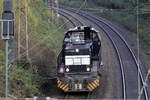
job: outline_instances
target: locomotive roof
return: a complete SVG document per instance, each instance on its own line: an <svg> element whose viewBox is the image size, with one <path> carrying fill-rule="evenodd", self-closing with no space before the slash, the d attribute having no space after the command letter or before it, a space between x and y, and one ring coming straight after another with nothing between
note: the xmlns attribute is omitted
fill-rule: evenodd
<svg viewBox="0 0 150 100"><path fill-rule="evenodd" d="M98 31L94 28L87 26L78 26L80 27L71 28L64 34L66 34L70 32L83 32L87 29L89 29L91 31L98 33Z"/></svg>

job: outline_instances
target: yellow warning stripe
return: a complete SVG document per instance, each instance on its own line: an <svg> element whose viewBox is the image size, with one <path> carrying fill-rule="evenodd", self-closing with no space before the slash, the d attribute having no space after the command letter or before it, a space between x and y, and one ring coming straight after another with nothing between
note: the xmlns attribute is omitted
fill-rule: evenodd
<svg viewBox="0 0 150 100"><path fill-rule="evenodd" d="M63 84L59 87L61 88L66 84Z"/></svg>
<svg viewBox="0 0 150 100"><path fill-rule="evenodd" d="M97 86L92 82L91 83L96 89Z"/></svg>
<svg viewBox="0 0 150 100"><path fill-rule="evenodd" d="M98 87L99 85L99 80L97 78L96 82L98 83Z"/></svg>
<svg viewBox="0 0 150 100"><path fill-rule="evenodd" d="M98 85L97 81L94 81L94 82L98 87L99 83Z"/></svg>
<svg viewBox="0 0 150 100"><path fill-rule="evenodd" d="M65 85L62 89L64 90L69 84L69 83Z"/></svg>
<svg viewBox="0 0 150 100"><path fill-rule="evenodd" d="M92 91L91 87L87 86L87 88L91 91Z"/></svg>
<svg viewBox="0 0 150 100"><path fill-rule="evenodd" d="M61 81L58 85L59 88L62 83L61 84Z"/></svg>
<svg viewBox="0 0 150 100"><path fill-rule="evenodd" d="M69 87L65 88L67 89L64 89L65 92L69 90Z"/></svg>
<svg viewBox="0 0 150 100"><path fill-rule="evenodd" d="M94 88L89 82L88 84L93 90Z"/></svg>
<svg viewBox="0 0 150 100"><path fill-rule="evenodd" d="M60 81L61 80L57 80L57 85Z"/></svg>

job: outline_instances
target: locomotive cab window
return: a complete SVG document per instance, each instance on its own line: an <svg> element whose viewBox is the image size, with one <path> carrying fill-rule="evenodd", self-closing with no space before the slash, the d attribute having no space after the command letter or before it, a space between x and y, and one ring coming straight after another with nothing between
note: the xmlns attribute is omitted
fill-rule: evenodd
<svg viewBox="0 0 150 100"><path fill-rule="evenodd" d="M64 41L65 42L69 42L73 44L84 44L85 42L85 37L84 32L70 32L72 33L68 33L65 38Z"/></svg>

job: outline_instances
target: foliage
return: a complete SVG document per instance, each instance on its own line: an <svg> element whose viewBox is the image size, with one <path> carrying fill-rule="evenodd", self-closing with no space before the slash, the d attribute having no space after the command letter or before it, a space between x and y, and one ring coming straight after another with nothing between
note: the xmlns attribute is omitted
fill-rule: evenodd
<svg viewBox="0 0 150 100"><path fill-rule="evenodd" d="M47 8L43 2L43 0L27 0L28 2L28 23L29 43L29 52L30 60L31 60L29 64L23 63L15 63L13 67L9 70L9 86L10 94L20 98L27 97L31 97L35 95L38 96L43 96L44 94L40 91L40 87L46 82L47 82L47 78L52 71L54 72L55 71L56 63L56 55L58 54L63 36L64 31L63 21L60 19L56 17L55 13L52 13L52 11L47 9ZM19 23L18 21L19 17L19 10L18 1L21 1L21 6L22 4L21 11L21 43L24 47L25 45L25 4L24 0L13 0L13 10L15 13L15 34L16 32L15 39L17 40L18 27ZM0 85L1 83L0 90L0 97L3 97L5 94L5 52L5 46L4 42L0 40ZM0 0L0 13L2 13L3 1L4 0ZM17 47L17 43L15 43L15 47ZM13 51L17 52L17 48ZM21 53L25 52L22 49ZM59 26L63 25L61 26L63 26L58 29Z"/></svg>
<svg viewBox="0 0 150 100"><path fill-rule="evenodd" d="M10 90L11 88L10 92L11 94L21 98L28 97L33 97L35 95L41 95L40 91L38 90L42 81L40 78L39 77L41 76L38 76L38 73L31 73L29 70L25 69L20 65L18 65L14 66L11 70L10 68L10 72L9 76L10 76L9 82L11 87ZM39 81L40 79L41 81Z"/></svg>
<svg viewBox="0 0 150 100"><path fill-rule="evenodd" d="M76 7L80 7L84 0L60 0L59 2L63 4L64 5Z"/></svg>
<svg viewBox="0 0 150 100"><path fill-rule="evenodd" d="M94 2L102 6L110 8L123 8L125 6L123 4L125 3L124 0L94 0Z"/></svg>
<svg viewBox="0 0 150 100"><path fill-rule="evenodd" d="M91 10L88 11L92 11L92 12L110 19L111 20L115 22L119 23L125 27L129 30L135 32L137 31L137 0L86 0L88 1L87 4L86 9L88 9L88 7L92 7L94 10L89 9ZM139 10L139 15L138 13L139 19L139 28L141 40L143 40L150 50L150 32L149 28L150 24L150 0L139 0L139 6L138 4ZM78 1L71 5L68 1L69 0L61 0L61 3L67 5L71 6L72 7L77 7L73 5L79 4L79 2ZM80 2L82 1L82 4L84 0L81 0L80 0ZM69 1L73 1L75 0L71 0ZM90 5L93 4L93 6ZM98 9L99 7L100 9L100 10Z"/></svg>

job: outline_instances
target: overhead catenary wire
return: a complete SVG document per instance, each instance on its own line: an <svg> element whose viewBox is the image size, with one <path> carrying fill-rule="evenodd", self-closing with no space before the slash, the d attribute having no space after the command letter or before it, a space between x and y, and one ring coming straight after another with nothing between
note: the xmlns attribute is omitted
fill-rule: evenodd
<svg viewBox="0 0 150 100"><path fill-rule="evenodd" d="M124 37L121 36L118 31L114 28L112 27L114 26L112 26L108 23L107 23L101 19L95 17L91 15L91 17L89 14L85 14L85 12L83 16L83 12L81 15L81 13L77 13L84 17L92 21L94 21L87 17L88 16L89 16L94 19L103 23L110 27L112 29L114 29L112 30L116 33L118 33L116 34L120 37L121 41L122 39L123 41L127 47L129 51L133 57L135 64L136 62L136 68L138 63L138 62L136 57L134 53L129 45L124 38ZM140 76L140 80L144 85L144 80L141 68L138 68L140 69L136 71L139 71ZM146 89L147 88L144 88L144 92L146 100L148 100L148 93ZM75 12L77 11L70 9L66 9L73 12ZM138 95L138 89L137 90L137 97ZM135 85L137 85L137 89L138 88L138 84ZM97 24L96 22L95 24Z"/></svg>
<svg viewBox="0 0 150 100"><path fill-rule="evenodd" d="M50 37L50 35L49 35L47 36L46 36L40 41L33 46L28 50L28 52L34 49L36 47L42 42ZM56 32L63 27L64 27L65 24L69 22L70 21L66 21L66 22L60 25L57 29L58 30L56 30L52 33L55 33ZM79 8L76 12L77 13L83 8L87 1L88 0L84 0L84 2ZM24 52L20 55L23 57L25 57L25 55L27 52L27 51ZM17 56L15 60L19 58Z"/></svg>

